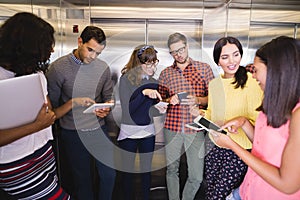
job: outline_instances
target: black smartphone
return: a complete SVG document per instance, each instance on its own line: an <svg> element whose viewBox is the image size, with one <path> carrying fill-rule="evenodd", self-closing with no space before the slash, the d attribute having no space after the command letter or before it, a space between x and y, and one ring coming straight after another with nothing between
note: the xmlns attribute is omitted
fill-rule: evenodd
<svg viewBox="0 0 300 200"><path fill-rule="evenodd" d="M212 121L209 120L200 115L198 117L194 119L194 122L199 125L201 126L208 131L210 130L208 129L216 130L214 131L220 132L224 134L226 134L228 133L224 130L220 130L220 127L212 122Z"/></svg>
<svg viewBox="0 0 300 200"><path fill-rule="evenodd" d="M181 92L177 93L177 95L179 99L180 103L182 100L182 99L186 99L188 95L188 92Z"/></svg>

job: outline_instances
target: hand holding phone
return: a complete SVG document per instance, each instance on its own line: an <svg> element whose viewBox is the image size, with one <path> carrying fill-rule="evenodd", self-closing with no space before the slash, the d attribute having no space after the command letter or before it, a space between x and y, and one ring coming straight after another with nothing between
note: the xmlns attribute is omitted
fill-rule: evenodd
<svg viewBox="0 0 300 200"><path fill-rule="evenodd" d="M183 99L187 99L188 94L189 96L188 92L181 92L177 93L178 98L181 103Z"/></svg>
<svg viewBox="0 0 300 200"><path fill-rule="evenodd" d="M208 130L211 129L218 132L225 134L226 134L228 133L224 130L221 130L219 126L215 124L211 121L207 119L200 115L194 119L194 122L199 125L203 127L206 131L210 131Z"/></svg>

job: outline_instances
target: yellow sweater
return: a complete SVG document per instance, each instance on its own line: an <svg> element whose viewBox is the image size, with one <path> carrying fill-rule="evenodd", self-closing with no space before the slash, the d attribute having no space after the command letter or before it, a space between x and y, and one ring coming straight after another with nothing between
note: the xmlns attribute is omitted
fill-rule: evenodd
<svg viewBox="0 0 300 200"><path fill-rule="evenodd" d="M246 84L243 89L239 88L235 89L233 84L234 78L230 78L226 79L221 76L214 79L209 83L208 98L208 107L205 113L205 117L211 120L217 124L221 125L228 120L238 116L245 116L254 124L255 121L258 114L256 110L261 104L263 96L263 93L256 80L252 78L252 74L248 73L248 79ZM252 144L244 132L240 128L237 134L230 134L231 138L245 149L252 149Z"/></svg>

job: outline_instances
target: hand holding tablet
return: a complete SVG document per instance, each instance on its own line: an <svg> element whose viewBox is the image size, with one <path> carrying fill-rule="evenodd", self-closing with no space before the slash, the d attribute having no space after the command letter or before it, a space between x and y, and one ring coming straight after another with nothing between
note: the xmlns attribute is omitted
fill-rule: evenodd
<svg viewBox="0 0 300 200"><path fill-rule="evenodd" d="M110 108L110 107L114 106L114 103L96 103L92 105L82 112L85 113L94 113L95 110L98 109Z"/></svg>

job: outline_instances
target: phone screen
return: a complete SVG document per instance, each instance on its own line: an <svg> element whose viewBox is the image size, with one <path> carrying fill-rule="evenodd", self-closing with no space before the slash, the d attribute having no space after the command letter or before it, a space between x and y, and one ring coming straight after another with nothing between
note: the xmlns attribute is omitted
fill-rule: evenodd
<svg viewBox="0 0 300 200"><path fill-rule="evenodd" d="M224 134L227 134L227 132L223 130L220 131L220 129L219 131L220 127L208 120L202 117L201 117L199 121L197 122L208 129L210 129L220 132Z"/></svg>
<svg viewBox="0 0 300 200"><path fill-rule="evenodd" d="M189 123L188 125L196 128L200 128L201 130L202 127L195 123Z"/></svg>

